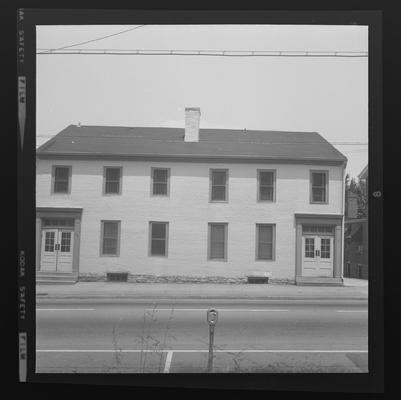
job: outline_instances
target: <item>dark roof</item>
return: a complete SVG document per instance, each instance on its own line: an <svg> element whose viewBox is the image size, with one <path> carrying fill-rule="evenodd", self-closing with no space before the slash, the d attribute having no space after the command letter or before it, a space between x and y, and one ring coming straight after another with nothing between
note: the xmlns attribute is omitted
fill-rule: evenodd
<svg viewBox="0 0 401 400"><path fill-rule="evenodd" d="M358 176L359 179L368 179L368 163L360 173Z"/></svg>
<svg viewBox="0 0 401 400"><path fill-rule="evenodd" d="M100 156L118 156L136 157L141 156L164 157L219 158L229 158L295 160L310 160L342 163L348 159L320 135L314 132L292 132L216 129L200 129L199 142L184 142L184 128L136 127L86 126L70 125L37 149L37 155L42 156L86 156L93 157Z"/></svg>

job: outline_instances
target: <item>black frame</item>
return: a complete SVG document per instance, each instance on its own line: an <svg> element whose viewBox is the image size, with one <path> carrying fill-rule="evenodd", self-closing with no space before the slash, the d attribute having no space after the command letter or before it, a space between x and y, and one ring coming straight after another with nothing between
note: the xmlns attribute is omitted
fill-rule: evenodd
<svg viewBox="0 0 401 400"><path fill-rule="evenodd" d="M37 8L13 10L17 23L16 41L18 45L16 53L18 74L26 84L26 93L22 92L21 98L26 106L26 118L24 126L18 124L18 193L19 197L18 208L18 324L19 332L28 335L27 345L27 381L39 383L134 384L144 387L154 386L169 387L208 387L233 389L244 388L279 390L303 390L382 392L384 388L383 293L383 270L382 266L383 242L383 183L382 134L383 130L382 67L382 4L378 2L372 6L364 6L372 10L357 11L354 4L337 2L334 6L343 11L332 9L321 11L322 5L317 3L300 11L298 6L295 10L283 11L283 5L278 6L279 10L252 10L213 11L213 7L198 12L175 10L113 10L103 6L103 10L61 9L45 9ZM36 124L35 105L35 67L35 26L42 24L56 25L95 24L218 24L222 23L237 24L318 24L349 25L356 24L369 26L369 234L369 242L376 245L369 248L369 374L308 374L234 375L214 375L204 376L195 374L182 380L182 376L107 374L99 376L92 374L35 374L35 300L36 294L34 269L27 266L35 264L35 128ZM386 10L388 18L398 17L390 5ZM388 67L393 69L396 77L396 64L389 61ZM15 81L15 94L19 88ZM390 50L386 57L393 57ZM395 40L392 45L399 45ZM86 7L80 3L79 7Z"/></svg>

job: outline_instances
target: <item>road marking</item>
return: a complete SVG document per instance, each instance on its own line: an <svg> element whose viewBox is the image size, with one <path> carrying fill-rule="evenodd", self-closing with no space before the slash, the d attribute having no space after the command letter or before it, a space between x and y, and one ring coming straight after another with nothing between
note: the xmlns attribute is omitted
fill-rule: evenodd
<svg viewBox="0 0 401 400"><path fill-rule="evenodd" d="M169 373L170 369L170 367L172 359L173 351L167 351L167 355L165 364L164 373Z"/></svg>
<svg viewBox="0 0 401 400"><path fill-rule="evenodd" d="M287 309L218 309L219 313L220 311L229 312L273 312L290 311ZM201 309L197 308L158 308L154 309L144 309L147 311L156 311L154 312L161 311L201 311L203 312L208 310L208 308Z"/></svg>
<svg viewBox="0 0 401 400"><path fill-rule="evenodd" d="M119 350L111 349L86 349L88 350L80 349L37 349L36 352L50 353L52 352L57 353L83 353L87 352L100 353L113 353L117 351L124 353L139 353L143 352L156 353L164 352L171 353L175 352L178 353L196 353L209 352L208 348L204 350L200 349L196 350L176 349L170 350L156 349L152 350L148 349L117 349ZM273 350L243 350L237 349L217 350L217 349L213 352L226 353L368 353L368 350L313 350L315 349L307 350L288 349L282 350L283 349ZM167 365L167 359L166 362Z"/></svg>
<svg viewBox="0 0 401 400"><path fill-rule="evenodd" d="M369 311L367 310L337 310L337 312L347 313L348 311L349 313L356 312L361 312L366 313Z"/></svg>
<svg viewBox="0 0 401 400"><path fill-rule="evenodd" d="M79 309L75 308L58 308L52 309L48 308L38 308L35 310L40 311L93 311L96 309L92 308L83 308Z"/></svg>

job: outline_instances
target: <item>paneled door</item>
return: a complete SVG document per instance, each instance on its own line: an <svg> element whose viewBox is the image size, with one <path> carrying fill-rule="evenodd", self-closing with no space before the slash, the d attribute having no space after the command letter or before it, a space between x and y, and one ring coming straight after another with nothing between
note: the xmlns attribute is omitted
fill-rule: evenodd
<svg viewBox="0 0 401 400"><path fill-rule="evenodd" d="M333 277L333 237L325 237L313 235L305 235L302 239L302 275L308 277Z"/></svg>
<svg viewBox="0 0 401 400"><path fill-rule="evenodd" d="M43 229L42 234L41 257L40 270L50 272L72 272L73 252L73 231L61 229Z"/></svg>

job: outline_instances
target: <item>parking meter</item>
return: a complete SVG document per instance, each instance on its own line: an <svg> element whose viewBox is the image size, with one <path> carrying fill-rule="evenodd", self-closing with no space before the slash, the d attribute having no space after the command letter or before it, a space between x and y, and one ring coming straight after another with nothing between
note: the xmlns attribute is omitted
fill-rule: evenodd
<svg viewBox="0 0 401 400"><path fill-rule="evenodd" d="M216 309L209 309L207 312L207 320L209 324L214 326L217 322L218 318L218 313Z"/></svg>
<svg viewBox="0 0 401 400"><path fill-rule="evenodd" d="M212 372L213 366L213 350L214 332L214 328L217 322L218 318L218 311L215 309L209 309L207 312L207 321L209 325L209 349L208 368L208 372Z"/></svg>

